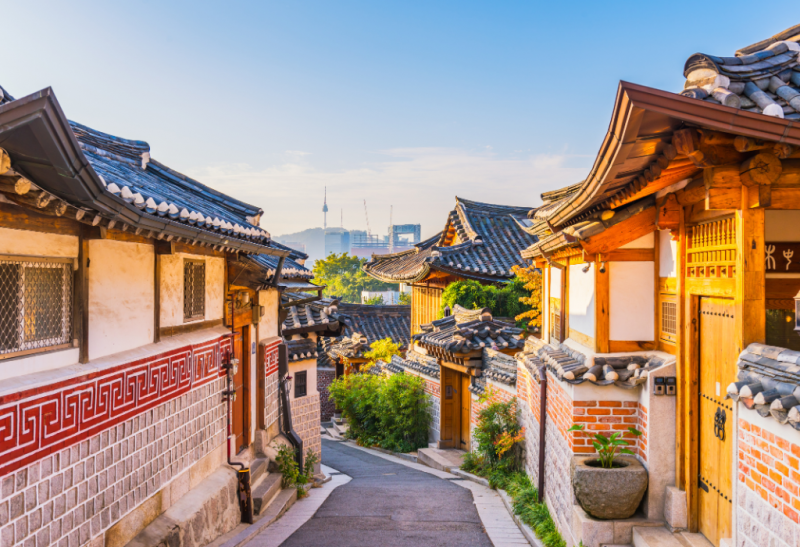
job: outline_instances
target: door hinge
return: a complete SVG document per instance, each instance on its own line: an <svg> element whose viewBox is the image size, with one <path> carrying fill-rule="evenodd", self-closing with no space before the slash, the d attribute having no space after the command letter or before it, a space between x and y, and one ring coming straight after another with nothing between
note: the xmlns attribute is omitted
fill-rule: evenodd
<svg viewBox="0 0 800 547"><path fill-rule="evenodd" d="M699 476L698 478L698 487L703 489L706 493L709 493L709 489L708 485L704 483L702 479Z"/></svg>

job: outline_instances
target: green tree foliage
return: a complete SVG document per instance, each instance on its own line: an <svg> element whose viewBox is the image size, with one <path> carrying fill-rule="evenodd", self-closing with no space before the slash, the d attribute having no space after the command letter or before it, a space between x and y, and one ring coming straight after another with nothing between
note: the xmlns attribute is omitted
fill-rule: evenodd
<svg viewBox="0 0 800 547"><path fill-rule="evenodd" d="M400 293L398 303L401 305L411 305L411 294L409 293Z"/></svg>
<svg viewBox="0 0 800 547"><path fill-rule="evenodd" d="M380 446L387 449L400 452L408 452L428 445L428 430L431 418L429 412L430 400L424 389L424 380L420 377L399 373L388 377L370 374L349 374L336 379L329 388L330 395L349 423L348 435L364 446Z"/></svg>
<svg viewBox="0 0 800 547"><path fill-rule="evenodd" d="M494 475L501 476L521 470L522 463L522 444L524 440L525 429L518 424L516 397L506 402L496 400L495 393L490 387L479 400L485 405L478 414L478 423L473 433L473 441L474 451L466 456L463 466L466 470L489 476L491 482L497 479Z"/></svg>
<svg viewBox="0 0 800 547"><path fill-rule="evenodd" d="M374 365L376 361L380 360L388 363L393 355L401 355L400 348L400 344L394 343L391 338L385 338L374 342L370 346L370 351L364 353L364 355L369 361L360 367L362 372L367 370Z"/></svg>
<svg viewBox="0 0 800 547"><path fill-rule="evenodd" d="M337 254L332 252L327 258L315 261L313 271L314 277L313 282L322 285L326 285L325 296L337 296L344 303L361 303L361 291L384 291L396 289L395 285L382 282L371 277L361 270L361 266L366 263L366 259L361 259L347 253Z"/></svg>
<svg viewBox="0 0 800 547"><path fill-rule="evenodd" d="M531 293L526 288L526 281L516 275L511 281L499 287L492 285L484 285L474 280L462 280L452 283L443 291L440 317L443 316L445 306L452 308L456 303L467 309L474 309L489 308L494 316L501 317L511 317L522 322L522 326L526 325L528 321L521 321L528 317L527 313L532 310L531 306L522 300L530 300Z"/></svg>
<svg viewBox="0 0 800 547"><path fill-rule="evenodd" d="M364 301L364 304L369 305L385 305L385 302L382 295L376 295L376 296L369 298Z"/></svg>

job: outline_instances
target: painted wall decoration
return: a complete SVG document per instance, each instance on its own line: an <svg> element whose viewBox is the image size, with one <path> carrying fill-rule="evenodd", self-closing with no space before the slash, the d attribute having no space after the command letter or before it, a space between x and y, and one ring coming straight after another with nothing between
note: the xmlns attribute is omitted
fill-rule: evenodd
<svg viewBox="0 0 800 547"><path fill-rule="evenodd" d="M57 451L85 440L103 431L219 378L225 374L220 359L230 348L230 339L226 336L215 340L182 348L108 369L0 397L0 477Z"/></svg>
<svg viewBox="0 0 800 547"><path fill-rule="evenodd" d="M278 353L278 348L282 340L279 339L274 342L265 345L264 350L265 377L270 375L278 372L278 364L279 360Z"/></svg>
<svg viewBox="0 0 800 547"><path fill-rule="evenodd" d="M765 245L765 266L766 272L775 273L800 273L800 242L767 242Z"/></svg>

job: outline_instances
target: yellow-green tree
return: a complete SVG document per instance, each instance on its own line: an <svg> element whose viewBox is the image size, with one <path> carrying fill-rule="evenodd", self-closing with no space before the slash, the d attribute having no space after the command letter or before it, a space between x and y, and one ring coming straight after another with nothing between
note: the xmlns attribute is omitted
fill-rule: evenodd
<svg viewBox="0 0 800 547"><path fill-rule="evenodd" d="M517 277L523 281L523 286L526 291L530 292L531 296L519 297L520 302L532 308L516 316L514 320L527 320L529 326L541 328L542 290L542 281L541 270L532 265L525 268L517 266L512 267L512 271Z"/></svg>
<svg viewBox="0 0 800 547"><path fill-rule="evenodd" d="M373 342L370 346L370 351L364 353L364 357L370 360L368 362L361 366L360 370L363 372L370 368L379 360L386 362L390 362L392 355L401 355L399 344L395 343L389 337Z"/></svg>

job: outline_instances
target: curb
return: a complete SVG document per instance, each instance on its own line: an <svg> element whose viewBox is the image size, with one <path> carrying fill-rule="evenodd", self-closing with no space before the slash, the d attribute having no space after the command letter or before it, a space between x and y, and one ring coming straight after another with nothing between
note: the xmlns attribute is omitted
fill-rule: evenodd
<svg viewBox="0 0 800 547"><path fill-rule="evenodd" d="M407 453L401 453L395 452L379 447L369 447L370 449L390 455L415 463L419 463L417 457Z"/></svg>

